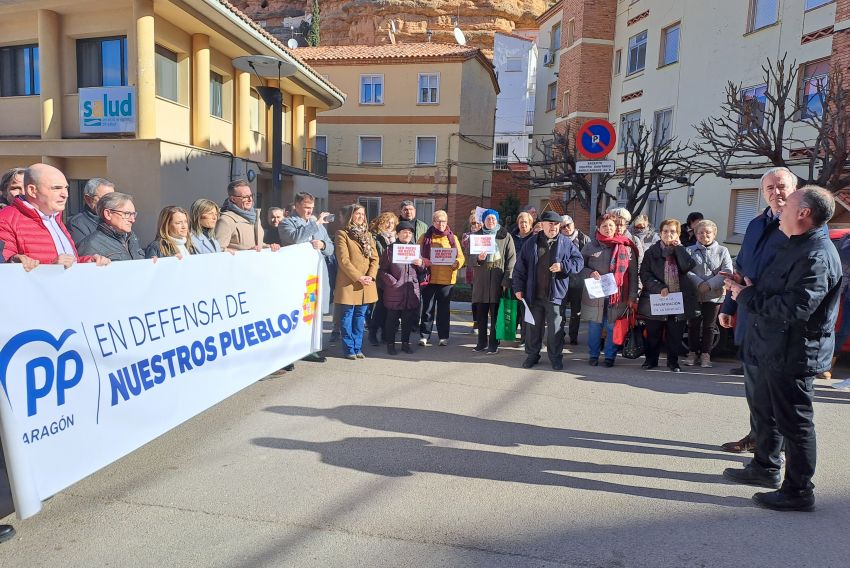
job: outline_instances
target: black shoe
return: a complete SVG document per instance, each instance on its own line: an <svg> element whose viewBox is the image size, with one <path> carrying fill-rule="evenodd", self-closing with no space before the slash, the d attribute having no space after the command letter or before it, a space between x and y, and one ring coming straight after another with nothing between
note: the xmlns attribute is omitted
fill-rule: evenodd
<svg viewBox="0 0 850 568"><path fill-rule="evenodd" d="M557 360L559 361L552 362L552 369L558 371L563 370L564 366L562 360Z"/></svg>
<svg viewBox="0 0 850 568"><path fill-rule="evenodd" d="M527 357L523 363L522 364L522 368L526 369L531 368L539 362L539 358L531 357Z"/></svg>
<svg viewBox="0 0 850 568"><path fill-rule="evenodd" d="M607 359L607 357L604 361L604 366L608 368L610 368L614 366L614 359Z"/></svg>
<svg viewBox="0 0 850 568"><path fill-rule="evenodd" d="M283 367L283 369L284 371L291 372L295 370L295 366L294 363L293 363Z"/></svg>
<svg viewBox="0 0 850 568"><path fill-rule="evenodd" d="M13 526L9 525L0 525L0 543L4 542L11 539L15 536L16 532Z"/></svg>
<svg viewBox="0 0 850 568"><path fill-rule="evenodd" d="M598 362L598 358L589 358L588 362L590 366L598 366L599 360Z"/></svg>
<svg viewBox="0 0 850 568"><path fill-rule="evenodd" d="M744 374L743 367L737 367L730 370L729 373L733 375L740 375L742 376Z"/></svg>
<svg viewBox="0 0 850 568"><path fill-rule="evenodd" d="M723 477L734 482L744 484L777 489L781 486L781 476L778 470L774 472L767 471L760 467L749 464L743 468L726 468L723 472Z"/></svg>
<svg viewBox="0 0 850 568"><path fill-rule="evenodd" d="M332 332L330 335L330 342L333 343L337 342L340 340L341 334L338 332Z"/></svg>
<svg viewBox="0 0 850 568"><path fill-rule="evenodd" d="M478 352L483 352L487 350L487 349L486 345L476 345L473 349L473 351Z"/></svg>
<svg viewBox="0 0 850 568"><path fill-rule="evenodd" d="M319 353L315 352L308 355L301 359L304 361L310 362L321 363L326 362L327 358Z"/></svg>
<svg viewBox="0 0 850 568"><path fill-rule="evenodd" d="M678 373L681 372L681 369L678 364L676 364L668 366L669 370L674 373Z"/></svg>
<svg viewBox="0 0 850 568"><path fill-rule="evenodd" d="M779 511L802 511L809 512L814 510L815 499L812 491L806 491L798 493L789 493L782 490L771 492L756 493L752 498L755 503L760 506L766 508Z"/></svg>
<svg viewBox="0 0 850 568"><path fill-rule="evenodd" d="M395 344L391 343L387 343L387 353L390 355L397 355L397 351L395 347Z"/></svg>
<svg viewBox="0 0 850 568"><path fill-rule="evenodd" d="M402 343L401 346L401 351L408 354L412 354L414 352L413 351L409 343Z"/></svg>
<svg viewBox="0 0 850 568"><path fill-rule="evenodd" d="M570 338L569 343L571 345L577 345L578 343L577 338Z"/></svg>
<svg viewBox="0 0 850 568"><path fill-rule="evenodd" d="M641 365L642 368L647 369L652 369L656 368L659 364L655 361L651 361L647 360Z"/></svg>

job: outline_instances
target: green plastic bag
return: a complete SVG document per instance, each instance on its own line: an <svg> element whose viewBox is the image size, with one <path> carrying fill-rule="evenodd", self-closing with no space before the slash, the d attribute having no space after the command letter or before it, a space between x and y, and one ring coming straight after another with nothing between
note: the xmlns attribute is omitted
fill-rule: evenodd
<svg viewBox="0 0 850 568"><path fill-rule="evenodd" d="M517 300L509 295L505 295L501 299L497 316L496 325L496 340L505 340L516 341L517 315Z"/></svg>

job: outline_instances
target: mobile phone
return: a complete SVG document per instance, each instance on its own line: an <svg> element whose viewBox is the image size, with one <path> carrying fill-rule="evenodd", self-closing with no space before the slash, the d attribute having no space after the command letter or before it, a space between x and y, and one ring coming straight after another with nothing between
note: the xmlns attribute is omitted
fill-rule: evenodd
<svg viewBox="0 0 850 568"><path fill-rule="evenodd" d="M325 222L330 223L334 222L335 220L335 215L333 214L328 214L325 218Z"/></svg>

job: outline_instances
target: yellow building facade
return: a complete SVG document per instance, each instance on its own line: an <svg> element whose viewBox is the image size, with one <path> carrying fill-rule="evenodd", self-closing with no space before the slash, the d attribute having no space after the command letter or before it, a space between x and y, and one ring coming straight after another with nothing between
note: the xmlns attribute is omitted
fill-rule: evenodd
<svg viewBox="0 0 850 568"><path fill-rule="evenodd" d="M398 212L401 200L414 199L417 206L417 217L429 223L433 210L447 209L451 226L460 231L474 206L490 202L494 122L498 85L492 65L479 49L455 45L422 43L372 46L325 46L298 49L296 54L348 94L345 105L318 116L318 145L327 152L330 202L333 211L346 204L359 202L365 205L370 219L382 211Z"/></svg>
<svg viewBox="0 0 850 568"><path fill-rule="evenodd" d="M315 153L316 116L342 106L346 95L228 3L217 0L117 0L109 3L74 0L45 0L37 2L11 0L0 5L0 170L44 161L62 169L72 186L69 215L82 208L81 192L86 179L102 176L116 183L116 189L133 195L140 214L135 229L142 239L152 238L159 209L170 204L187 207L200 196L223 202L230 180L246 178L258 194L258 206L287 204L295 191L311 191L322 203L327 197L328 184L322 156ZM88 133L83 113L80 88L128 87L135 98L135 126L130 133ZM258 86L279 87L283 94L283 188L281 204L271 204L272 116L256 90ZM291 74L278 80L239 70L233 64L234 59L257 54L281 59Z"/></svg>

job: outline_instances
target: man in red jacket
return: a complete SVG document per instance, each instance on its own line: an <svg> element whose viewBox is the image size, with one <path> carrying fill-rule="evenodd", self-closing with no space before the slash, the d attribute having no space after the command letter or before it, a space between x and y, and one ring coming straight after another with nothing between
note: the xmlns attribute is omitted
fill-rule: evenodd
<svg viewBox="0 0 850 568"><path fill-rule="evenodd" d="M24 194L0 211L0 240L6 243L2 253L5 261L22 263L27 271L40 264L62 264L66 269L76 262L96 262L99 267L110 263L109 259L98 255L78 257L74 244L61 218L67 203L69 186L65 177L57 168L39 162L27 168L24 174Z"/></svg>

